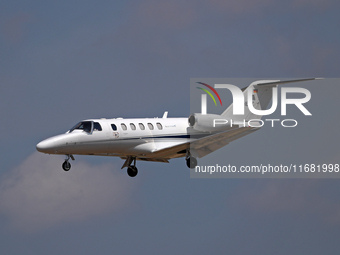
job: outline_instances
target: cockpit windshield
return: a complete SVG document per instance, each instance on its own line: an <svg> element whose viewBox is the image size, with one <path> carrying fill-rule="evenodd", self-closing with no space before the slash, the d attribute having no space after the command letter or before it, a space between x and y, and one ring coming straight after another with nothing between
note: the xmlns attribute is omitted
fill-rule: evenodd
<svg viewBox="0 0 340 255"><path fill-rule="evenodd" d="M93 127L93 122L91 121L82 121L84 122L80 122L75 125L75 126L70 129L69 133L73 132L75 130L82 130L88 133L92 133Z"/></svg>

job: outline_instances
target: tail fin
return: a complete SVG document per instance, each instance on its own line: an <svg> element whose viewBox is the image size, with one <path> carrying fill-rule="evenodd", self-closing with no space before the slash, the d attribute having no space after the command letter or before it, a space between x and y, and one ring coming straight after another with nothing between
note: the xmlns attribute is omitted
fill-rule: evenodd
<svg viewBox="0 0 340 255"><path fill-rule="evenodd" d="M254 119L261 119L262 116L254 114L250 111L248 106L250 103L253 104L254 108L258 110L266 110L269 103L272 99L272 88L276 88L278 85L288 83L299 82L313 80L324 79L322 78L309 78L305 79L289 80L284 81L278 80L261 80L253 82L249 86L242 89L244 97L245 106L244 111L244 115L233 115L233 103L220 115L227 119L232 119L235 121L240 121ZM252 89L252 102L248 102L248 91Z"/></svg>

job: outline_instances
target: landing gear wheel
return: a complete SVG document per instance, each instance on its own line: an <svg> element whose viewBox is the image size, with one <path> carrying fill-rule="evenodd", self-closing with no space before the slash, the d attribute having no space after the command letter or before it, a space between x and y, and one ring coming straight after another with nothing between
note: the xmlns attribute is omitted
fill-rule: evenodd
<svg viewBox="0 0 340 255"><path fill-rule="evenodd" d="M71 164L67 161L65 161L62 165L63 170L68 171L71 169Z"/></svg>
<svg viewBox="0 0 340 255"><path fill-rule="evenodd" d="M129 166L127 169L127 174L131 177L135 177L138 173L138 171L136 167L134 166Z"/></svg>
<svg viewBox="0 0 340 255"><path fill-rule="evenodd" d="M192 157L188 157L186 160L187 166L192 169L193 169L197 166L197 162L196 158Z"/></svg>

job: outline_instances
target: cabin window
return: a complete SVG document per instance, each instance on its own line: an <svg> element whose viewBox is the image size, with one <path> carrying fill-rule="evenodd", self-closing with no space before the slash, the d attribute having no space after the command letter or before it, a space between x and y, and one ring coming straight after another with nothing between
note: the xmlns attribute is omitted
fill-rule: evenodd
<svg viewBox="0 0 340 255"><path fill-rule="evenodd" d="M162 126L161 123L156 123L158 129L161 130L162 130Z"/></svg>
<svg viewBox="0 0 340 255"><path fill-rule="evenodd" d="M98 122L94 122L93 127L93 131L102 131L102 127L101 126Z"/></svg>
<svg viewBox="0 0 340 255"><path fill-rule="evenodd" d="M115 124L111 124L111 127L113 131L117 131L117 126Z"/></svg>
<svg viewBox="0 0 340 255"><path fill-rule="evenodd" d="M136 126L132 123L130 123L130 127L132 130L136 130Z"/></svg>
<svg viewBox="0 0 340 255"><path fill-rule="evenodd" d="M121 123L121 126L123 130L127 130L127 126L123 123Z"/></svg>
<svg viewBox="0 0 340 255"><path fill-rule="evenodd" d="M139 127L141 130L145 130L145 126L141 123L139 123Z"/></svg>
<svg viewBox="0 0 340 255"><path fill-rule="evenodd" d="M150 123L148 123L148 126L150 130L153 130L154 128L152 124Z"/></svg>

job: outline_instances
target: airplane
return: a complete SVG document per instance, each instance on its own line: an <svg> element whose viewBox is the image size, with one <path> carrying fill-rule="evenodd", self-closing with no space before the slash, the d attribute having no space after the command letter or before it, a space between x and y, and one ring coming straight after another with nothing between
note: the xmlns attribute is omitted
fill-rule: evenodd
<svg viewBox="0 0 340 255"><path fill-rule="evenodd" d="M243 115L233 115L233 103L220 115L195 113L186 118L167 118L168 112L166 111L162 118L111 118L89 119L81 121L63 134L51 137L42 141L35 146L38 151L47 154L61 154L67 157L61 166L66 172L71 169L70 159L75 160L74 155L115 156L125 160L121 169L127 167L127 174L131 177L135 177L138 172L136 165L136 160L169 163L169 159L185 157L186 163L189 168L195 168L197 164L197 159L205 156L225 146L231 142L260 129L260 127L241 125L240 120L260 119L263 117L254 114L246 107ZM248 105L247 96L248 90L253 90L254 94L252 98L254 107L259 110L265 110L272 98L272 88L282 84L320 79L319 77L293 80L261 80L252 82L249 86L242 89L246 106ZM235 124L212 126L212 119L230 119Z"/></svg>

